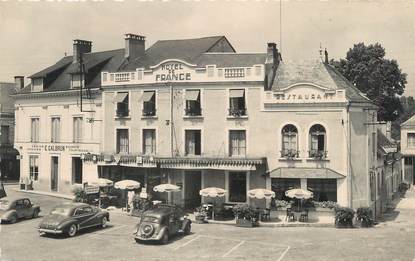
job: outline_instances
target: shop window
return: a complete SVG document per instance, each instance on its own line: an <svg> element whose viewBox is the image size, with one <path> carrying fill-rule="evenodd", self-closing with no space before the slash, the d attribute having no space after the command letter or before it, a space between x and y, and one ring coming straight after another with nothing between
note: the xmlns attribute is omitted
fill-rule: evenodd
<svg viewBox="0 0 415 261"><path fill-rule="evenodd" d="M247 193L246 188L247 190L246 183L246 172L229 172L229 201L232 202L246 202L246 195Z"/></svg>
<svg viewBox="0 0 415 261"><path fill-rule="evenodd" d="M245 157L246 155L246 131L244 130L230 130L229 133L229 156L234 157Z"/></svg>
<svg viewBox="0 0 415 261"><path fill-rule="evenodd" d="M31 118L31 142L39 142L39 137L40 131L39 118Z"/></svg>
<svg viewBox="0 0 415 261"><path fill-rule="evenodd" d="M52 127L51 134L51 142L58 143L56 142L60 142L61 130L60 122L60 118L58 117L52 117L51 122Z"/></svg>
<svg viewBox="0 0 415 261"><path fill-rule="evenodd" d="M156 153L156 133L154 129L144 129L143 132L143 154L147 155L151 155Z"/></svg>
<svg viewBox="0 0 415 261"><path fill-rule="evenodd" d="M197 116L201 115L201 111L200 94L200 90L186 90L186 103L185 114L188 116Z"/></svg>
<svg viewBox="0 0 415 261"><path fill-rule="evenodd" d="M246 112L245 91L244 89L231 89L229 95L229 116L239 117L242 116L246 116Z"/></svg>
<svg viewBox="0 0 415 261"><path fill-rule="evenodd" d="M114 103L116 103L116 116L119 117L128 117L129 115L129 93L127 92L118 92L115 97L114 99Z"/></svg>
<svg viewBox="0 0 415 261"><path fill-rule="evenodd" d="M415 133L407 133L407 147L415 147Z"/></svg>
<svg viewBox="0 0 415 261"><path fill-rule="evenodd" d="M1 144L5 145L9 145L10 143L10 137L9 126L5 125L4 125L3 126L2 125L0 130L1 140Z"/></svg>
<svg viewBox="0 0 415 261"><path fill-rule="evenodd" d="M337 180L335 179L307 179L307 184L308 190L312 191L313 193L313 200L316 201L322 202L323 201L330 201L337 202Z"/></svg>
<svg viewBox="0 0 415 261"><path fill-rule="evenodd" d="M83 171L82 162L81 158L77 157L73 157L72 160L72 184L76 183L78 184L82 184L83 176Z"/></svg>
<svg viewBox="0 0 415 261"><path fill-rule="evenodd" d="M142 115L145 116L155 116L156 114L156 98L155 91L145 91L143 94L142 101L143 99L143 108Z"/></svg>
<svg viewBox="0 0 415 261"><path fill-rule="evenodd" d="M30 179L34 180L38 180L39 166L39 156L37 155L29 155L29 175Z"/></svg>
<svg viewBox="0 0 415 261"><path fill-rule="evenodd" d="M325 158L327 157L326 144L326 132L325 128L321 125L318 124L311 127L309 132L310 138L310 144L309 157L312 158L316 158L320 159Z"/></svg>
<svg viewBox="0 0 415 261"><path fill-rule="evenodd" d="M275 199L280 200L284 200L291 201L291 198L286 197L285 192L288 190L292 189L301 188L301 186L300 179L292 178L273 178L272 177L271 182L272 189L275 193L276 194Z"/></svg>
<svg viewBox="0 0 415 261"><path fill-rule="evenodd" d="M185 133L185 155L201 155L201 130L186 130Z"/></svg>
<svg viewBox="0 0 415 261"><path fill-rule="evenodd" d="M119 154L119 153L128 154L129 152L129 138L128 129L117 129L117 136L116 153Z"/></svg>
<svg viewBox="0 0 415 261"><path fill-rule="evenodd" d="M82 141L83 134L82 129L83 131L83 118L81 117L74 117L73 120L73 142L78 143Z"/></svg>
<svg viewBox="0 0 415 261"><path fill-rule="evenodd" d="M287 124L289 125L284 126L282 130L282 144L281 157L286 158L295 158L299 157L298 146L298 132L297 128L293 125L291 124Z"/></svg>

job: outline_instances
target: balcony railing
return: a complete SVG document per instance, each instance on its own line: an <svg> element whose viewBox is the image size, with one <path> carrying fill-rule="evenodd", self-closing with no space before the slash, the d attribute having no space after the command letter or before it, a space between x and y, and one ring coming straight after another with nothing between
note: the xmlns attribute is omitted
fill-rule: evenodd
<svg viewBox="0 0 415 261"><path fill-rule="evenodd" d="M246 116L247 114L247 110L246 108L242 109L236 108L230 108L229 111L229 116L237 117Z"/></svg>
<svg viewBox="0 0 415 261"><path fill-rule="evenodd" d="M147 117L151 117L156 116L156 109L151 109L153 110L142 110L142 116Z"/></svg>
<svg viewBox="0 0 415 261"><path fill-rule="evenodd" d="M319 159L326 159L327 157L327 153L329 152L322 150L310 150L309 152L309 156L310 158Z"/></svg>
<svg viewBox="0 0 415 261"><path fill-rule="evenodd" d="M202 109L200 108L186 108L185 111L185 115L188 116L201 116L202 114Z"/></svg>
<svg viewBox="0 0 415 261"><path fill-rule="evenodd" d="M128 117L129 115L129 110L127 109L117 109L116 112L116 117L122 118L123 117Z"/></svg>
<svg viewBox="0 0 415 261"><path fill-rule="evenodd" d="M299 151L294 149L285 149L281 150L281 157L284 158L290 159L299 158Z"/></svg>

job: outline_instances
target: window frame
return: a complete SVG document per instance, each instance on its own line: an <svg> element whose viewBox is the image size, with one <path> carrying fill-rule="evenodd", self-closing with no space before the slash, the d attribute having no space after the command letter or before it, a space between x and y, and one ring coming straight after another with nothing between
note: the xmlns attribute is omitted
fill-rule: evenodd
<svg viewBox="0 0 415 261"><path fill-rule="evenodd" d="M142 136L142 154L145 155L156 155L157 151L157 129L153 128L143 128L141 132ZM147 131L151 131L155 134L152 136L151 147L151 152L149 153L146 152L146 148L147 146L145 142L145 132Z"/></svg>
<svg viewBox="0 0 415 261"><path fill-rule="evenodd" d="M327 157L327 131L325 126L319 123L315 123L310 126L308 133L309 144L308 149L308 154L309 158L313 158L324 159ZM319 136L323 136L323 149L319 149ZM313 148L315 143L317 148ZM313 137L317 137L314 141Z"/></svg>
<svg viewBox="0 0 415 261"><path fill-rule="evenodd" d="M248 133L247 129L229 129L227 135L228 144L227 148L228 152L228 156L232 158L243 158L247 156L248 154ZM245 140L244 153L242 156L239 152L242 147L239 145L241 141L238 138L238 155L233 155L232 143L231 134L233 132L237 132L235 131L242 132L245 134Z"/></svg>
<svg viewBox="0 0 415 261"><path fill-rule="evenodd" d="M61 117L59 116L51 116L51 138L50 136L51 143L59 143L61 142L62 126ZM58 120L58 129L56 130L54 130L55 125L54 124L54 120ZM56 137L54 136L57 135Z"/></svg>
<svg viewBox="0 0 415 261"><path fill-rule="evenodd" d="M30 120L30 127L31 125L30 134L30 142L35 143L41 142L40 141L40 117L31 117ZM33 125L34 121L37 121L36 125L37 131L35 134L33 131Z"/></svg>
<svg viewBox="0 0 415 261"><path fill-rule="evenodd" d="M154 100L153 105L154 103L153 110L153 111L148 110L147 112L146 108L146 104L151 104L151 102L149 101L147 102L142 99L142 116L145 117L156 117L157 115L157 91L155 90L143 90L142 93L142 97L143 97L145 93L153 92L154 93L152 97L153 97Z"/></svg>
<svg viewBox="0 0 415 261"><path fill-rule="evenodd" d="M281 157L284 158L299 158L299 130L297 126L291 123L288 123L283 125L280 132L281 138ZM292 149L292 141L291 137L289 141L288 140L289 145L286 149L285 144L285 137L288 137L293 136L292 133L295 133L295 149ZM285 129L291 126L295 128L295 132L293 131L284 132Z"/></svg>
<svg viewBox="0 0 415 261"><path fill-rule="evenodd" d="M184 146L184 150L183 151L185 156L201 156L203 153L203 130L200 128L185 128L184 131L183 137L184 143L183 141ZM198 154L196 154L196 150L197 146L195 141L195 149L194 147L195 152L194 154L188 153L189 149L188 151L187 144L188 146L187 137L187 133L191 132L192 131L199 131L200 137L200 142L199 147L200 153Z"/></svg>
<svg viewBox="0 0 415 261"><path fill-rule="evenodd" d="M78 116L76 115L72 117L73 129L72 134L73 140L72 138L73 143L82 143L84 139L84 117L82 116ZM80 125L81 126L77 128L80 128L80 135L75 135L76 133L76 123L75 125L76 119L80 119L81 120Z"/></svg>
<svg viewBox="0 0 415 261"><path fill-rule="evenodd" d="M116 154L129 154L130 152L130 130L129 128L121 127L120 128L116 128L115 135L115 150ZM118 132L120 131L122 130L126 131L127 135L127 139L128 143L126 146L127 146L127 152L121 152L121 145L119 140L118 142ZM125 146L124 144L123 146Z"/></svg>
<svg viewBox="0 0 415 261"><path fill-rule="evenodd" d="M130 99L131 95L130 91L119 91L115 92L115 97L121 93L126 93L127 95L122 102L116 102L115 105L115 114L116 118L125 118L130 117L130 103L131 105ZM125 113L121 113L122 110L120 109L119 104L124 104L125 107L123 108L124 112ZM127 100L127 102L124 101Z"/></svg>
<svg viewBox="0 0 415 261"><path fill-rule="evenodd" d="M40 155L36 154L29 154L29 178L35 181L39 180L38 179L39 173L39 161ZM33 169L34 167L33 171L32 173L32 167ZM36 158L37 160L37 161L35 160ZM35 169L36 169L38 170L36 171ZM33 167L32 165L33 162Z"/></svg>
<svg viewBox="0 0 415 261"><path fill-rule="evenodd" d="M228 109L228 117L247 117L248 115L247 102L247 89L245 88L230 88L227 93L228 95L227 99ZM242 98L240 97L231 97L230 95L232 90L243 90L244 92L244 94ZM245 108L240 108L239 105L240 105L239 102L237 102L238 106L237 108L233 108L232 103L233 105L232 99L239 99L243 100L243 106Z"/></svg>

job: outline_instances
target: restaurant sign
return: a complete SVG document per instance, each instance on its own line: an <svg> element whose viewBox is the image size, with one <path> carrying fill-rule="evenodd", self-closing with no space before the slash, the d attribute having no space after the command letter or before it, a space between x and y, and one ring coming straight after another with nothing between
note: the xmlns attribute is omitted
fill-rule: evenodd
<svg viewBox="0 0 415 261"><path fill-rule="evenodd" d="M283 91L275 92L273 96L274 96L274 100L278 103L313 103L336 102L343 102L345 99L344 95L344 91L324 90L314 87L303 86L305 87L294 87L287 89Z"/></svg>
<svg viewBox="0 0 415 261"><path fill-rule="evenodd" d="M191 81L192 79L192 74L194 70L192 69L187 65L181 62L177 61L168 61L170 62L165 62L155 67L153 75L155 76L155 82L174 82Z"/></svg>
<svg viewBox="0 0 415 261"><path fill-rule="evenodd" d="M43 152L41 151L50 152L70 152L83 153L87 153L90 151L84 148L83 148L79 145L67 145L49 144L31 144L31 146L27 149L28 151L37 152Z"/></svg>

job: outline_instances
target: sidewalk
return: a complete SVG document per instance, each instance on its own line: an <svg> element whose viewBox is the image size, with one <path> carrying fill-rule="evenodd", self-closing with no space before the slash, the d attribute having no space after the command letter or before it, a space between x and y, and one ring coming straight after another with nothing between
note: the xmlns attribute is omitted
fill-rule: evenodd
<svg viewBox="0 0 415 261"><path fill-rule="evenodd" d="M32 190L21 190L18 188L13 188L11 189L17 192L27 193L41 195L49 196L53 197L62 198L70 200L72 200L74 199L74 195L70 195L66 194L51 192L40 191Z"/></svg>
<svg viewBox="0 0 415 261"><path fill-rule="evenodd" d="M383 221L380 225L386 226L407 227L415 227L415 219L413 218L415 215L415 188L412 186L405 194L403 198L402 198L396 202L395 208L383 214Z"/></svg>
<svg viewBox="0 0 415 261"><path fill-rule="evenodd" d="M262 222L260 220L259 225L261 227L334 227L334 222L330 220L330 221L307 222L291 221L281 220L273 217L272 217L270 221ZM214 224L229 225L236 226L236 221L234 220L225 220L227 221L219 220L214 220L210 219L207 224ZM194 214L192 213L188 215L190 220L195 221Z"/></svg>

